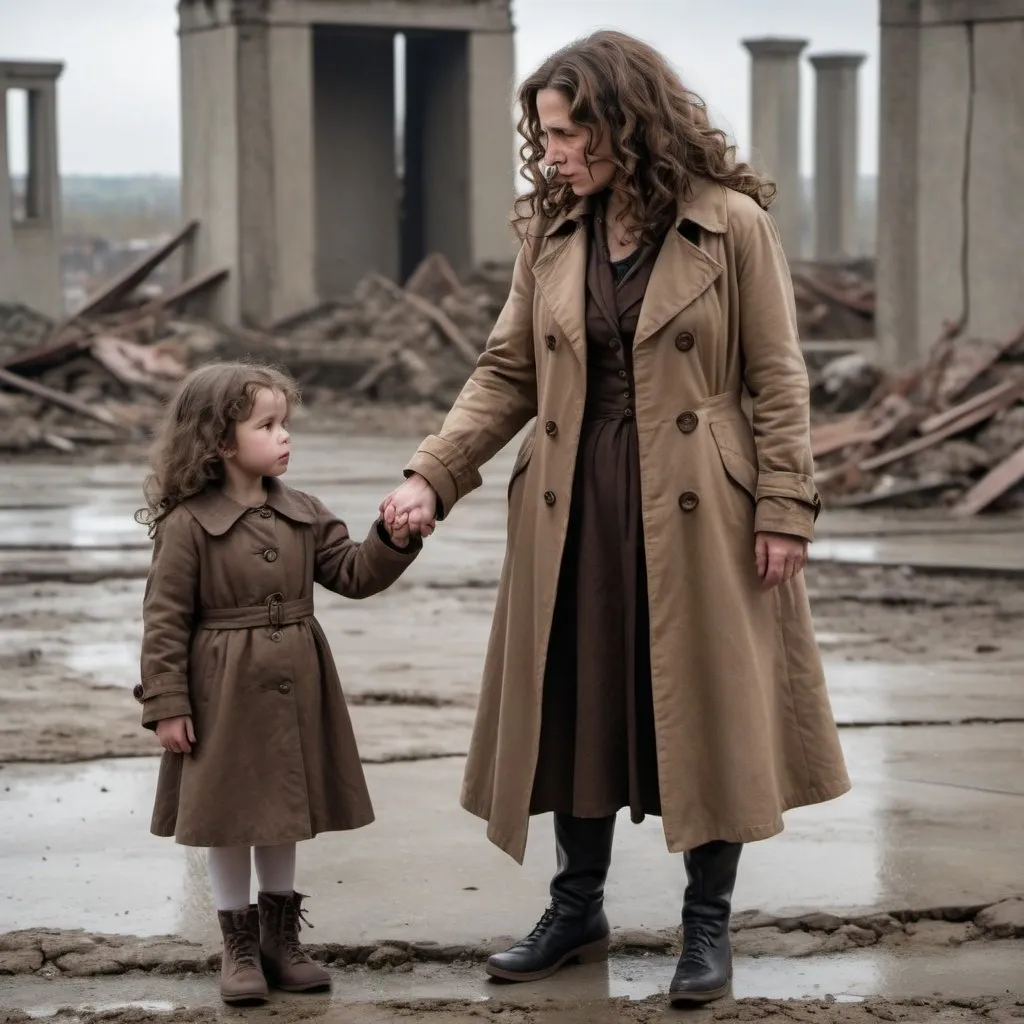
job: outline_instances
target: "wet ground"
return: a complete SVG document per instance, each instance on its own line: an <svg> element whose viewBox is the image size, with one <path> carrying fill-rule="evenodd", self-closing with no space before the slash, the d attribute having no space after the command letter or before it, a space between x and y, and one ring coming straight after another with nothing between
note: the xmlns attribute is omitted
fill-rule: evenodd
<svg viewBox="0 0 1024 1024"><path fill-rule="evenodd" d="M1018 517L951 522L936 515L824 514L807 577L854 790L839 801L790 813L784 835L746 848L736 896L736 1002L705 1012L723 1020L795 1015L792 1006L762 1000L800 999L799 1019L1005 1019L1024 1016L1024 524ZM478 964L490 950L530 927L543 907L552 861L550 821L536 819L523 869L485 842L482 823L457 808L457 795L504 542L504 490L514 445L485 471L485 486L456 510L409 573L389 592L364 604L318 594L318 613L339 662L378 815L375 825L355 833L325 836L300 848L299 887L311 895L308 940L336 972L334 999L284 1000L260 1015L354 1020L477 1020L500 1013L503 1021L654 1020L673 969L682 864L667 854L658 822L621 823L607 896L617 950L609 967L573 969L546 985L509 988L484 984ZM142 469L136 461L18 463L5 467L0 511L0 1005L46 1016L69 1006L81 1019L132 1019L154 1015L199 1020L218 1014L215 937L202 856L147 834L156 762L129 691L137 676L140 597L150 551L145 530L132 523ZM378 437L345 444L314 435L298 439L289 482L319 495L360 534L412 449L409 442Z"/></svg>

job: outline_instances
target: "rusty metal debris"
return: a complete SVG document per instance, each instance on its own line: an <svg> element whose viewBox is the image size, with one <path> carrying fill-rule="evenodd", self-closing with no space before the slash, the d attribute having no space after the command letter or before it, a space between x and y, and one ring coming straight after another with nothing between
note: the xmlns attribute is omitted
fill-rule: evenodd
<svg viewBox="0 0 1024 1024"><path fill-rule="evenodd" d="M957 515L973 515L986 509L1024 506L1024 329L1009 338L997 341L954 336L948 331L939 339L928 362L883 381L860 407L839 416L820 417L812 430L812 444L821 490L832 507L858 507L871 504L934 505L948 507ZM841 407L832 395L833 411ZM864 386L853 380L849 388Z"/></svg>

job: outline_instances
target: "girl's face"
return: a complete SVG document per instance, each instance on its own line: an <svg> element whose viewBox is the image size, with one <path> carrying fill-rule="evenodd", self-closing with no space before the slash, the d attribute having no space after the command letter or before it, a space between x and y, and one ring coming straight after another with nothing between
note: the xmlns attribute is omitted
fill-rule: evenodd
<svg viewBox="0 0 1024 1024"><path fill-rule="evenodd" d="M610 185L616 174L616 168L612 160L611 142L607 130L596 140L593 153L588 159L587 148L592 136L587 128L575 123L570 117L570 101L561 90L547 88L537 92L536 103L545 148L544 163L555 168L559 178L568 183L576 195L581 197L601 192Z"/></svg>
<svg viewBox="0 0 1024 1024"><path fill-rule="evenodd" d="M280 476L286 472L290 456L290 436L288 430L289 409L287 399L283 393L262 387L255 395L250 417L235 424L234 447L225 452L224 458L252 478Z"/></svg>

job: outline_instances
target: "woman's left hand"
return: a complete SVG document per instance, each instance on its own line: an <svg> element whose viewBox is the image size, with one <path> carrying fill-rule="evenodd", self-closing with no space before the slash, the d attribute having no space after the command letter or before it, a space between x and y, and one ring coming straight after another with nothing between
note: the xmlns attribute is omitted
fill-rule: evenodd
<svg viewBox="0 0 1024 1024"><path fill-rule="evenodd" d="M765 590L769 590L789 580L802 571L807 559L808 541L800 537L786 534L764 532L756 534L755 549L757 571Z"/></svg>

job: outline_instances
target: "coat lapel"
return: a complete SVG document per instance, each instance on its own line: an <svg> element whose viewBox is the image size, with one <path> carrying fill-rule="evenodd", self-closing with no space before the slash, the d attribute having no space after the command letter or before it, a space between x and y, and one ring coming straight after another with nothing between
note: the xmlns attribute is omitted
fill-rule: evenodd
<svg viewBox="0 0 1024 1024"><path fill-rule="evenodd" d="M540 255L533 268L535 283L558 326L564 333L581 363L586 366L586 339L585 316L587 261L588 251L586 221L577 221L567 241L555 234L547 243L556 247L551 251Z"/></svg>
<svg viewBox="0 0 1024 1024"><path fill-rule="evenodd" d="M641 311L634 343L634 347L653 337L660 329L707 290L723 271L723 266L699 247L686 240L679 230L684 221L692 221L708 232L719 235L727 231L728 223L725 188L713 182L698 180L691 185L690 193L678 203L675 223L666 236L654 266Z"/></svg>
<svg viewBox="0 0 1024 1024"><path fill-rule="evenodd" d="M634 343L634 348L652 337L674 317L698 298L717 278L723 271L723 266L700 249L684 239L674 226L667 234L656 260L641 310Z"/></svg>

